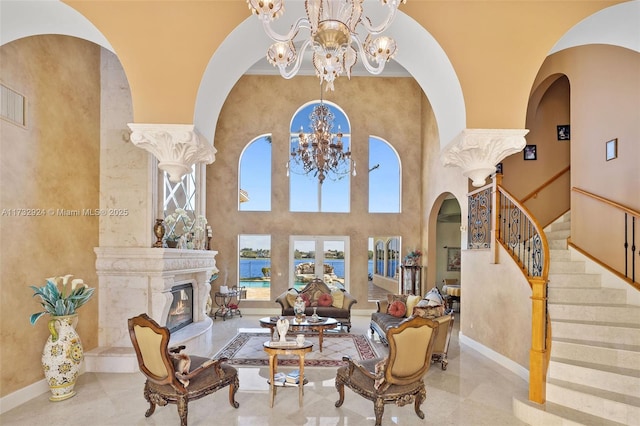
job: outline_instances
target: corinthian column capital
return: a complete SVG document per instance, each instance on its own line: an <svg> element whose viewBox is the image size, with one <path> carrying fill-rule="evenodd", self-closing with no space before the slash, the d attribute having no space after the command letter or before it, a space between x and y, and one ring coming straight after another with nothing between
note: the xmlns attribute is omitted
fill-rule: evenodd
<svg viewBox="0 0 640 426"><path fill-rule="evenodd" d="M463 170L463 175L471 179L474 187L480 187L484 185L487 177L495 171L496 165L506 157L522 150L526 144L525 135L530 131L526 129L465 129L441 151L441 163L447 167L457 166Z"/></svg>
<svg viewBox="0 0 640 426"><path fill-rule="evenodd" d="M133 144L153 154L158 160L158 167L169 174L170 180L175 183L180 181L185 174L190 173L193 164L201 162L209 164L215 161L215 153L218 151L195 130L194 125L170 124L149 124L129 123L128 125L132 132L130 139Z"/></svg>

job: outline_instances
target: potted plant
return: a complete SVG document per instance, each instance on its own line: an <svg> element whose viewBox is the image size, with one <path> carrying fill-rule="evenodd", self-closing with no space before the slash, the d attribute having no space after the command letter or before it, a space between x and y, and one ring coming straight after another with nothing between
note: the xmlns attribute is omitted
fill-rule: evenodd
<svg viewBox="0 0 640 426"><path fill-rule="evenodd" d="M404 263L405 266L410 266L419 265L422 256L422 252L419 250L413 250L405 256Z"/></svg>
<svg viewBox="0 0 640 426"><path fill-rule="evenodd" d="M47 314L51 316L48 325L50 334L43 350L42 361L45 376L52 392L51 401L61 401L76 395L74 388L84 356L81 340L75 329L77 322L77 309L89 301L94 292L94 288L90 288L80 279L73 279L71 274L57 277L48 278L45 285L41 287L30 286L35 296L39 296L43 311L37 312L30 316L30 321L33 326L39 318Z"/></svg>

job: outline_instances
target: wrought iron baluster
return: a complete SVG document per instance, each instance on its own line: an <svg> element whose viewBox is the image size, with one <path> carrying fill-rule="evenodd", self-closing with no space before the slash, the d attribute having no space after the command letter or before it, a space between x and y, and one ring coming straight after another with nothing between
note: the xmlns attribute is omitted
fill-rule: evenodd
<svg viewBox="0 0 640 426"><path fill-rule="evenodd" d="M635 240L635 217L636 216L632 217L632 245L631 249L632 265L632 281L635 282L635 266L636 262L635 253L636 249Z"/></svg>
<svg viewBox="0 0 640 426"><path fill-rule="evenodd" d="M624 273L625 277L628 277L628 249L629 245L628 240L628 215L625 211L624 216Z"/></svg>
<svg viewBox="0 0 640 426"><path fill-rule="evenodd" d="M490 233L489 231L491 219L491 192L489 188L468 197L469 201L468 232L469 238L468 247L471 249L486 248L490 247Z"/></svg>

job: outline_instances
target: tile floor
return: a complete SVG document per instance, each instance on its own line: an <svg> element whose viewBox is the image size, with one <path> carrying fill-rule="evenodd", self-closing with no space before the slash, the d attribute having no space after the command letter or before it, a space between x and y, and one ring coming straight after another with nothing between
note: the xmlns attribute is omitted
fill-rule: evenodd
<svg viewBox="0 0 640 426"><path fill-rule="evenodd" d="M391 404L385 406L382 425L487 425L496 426L525 424L513 416L512 398L516 396L526 400L528 386L524 380L471 349L458 344L458 326L453 331L449 354L449 367L445 372L436 363L428 372L425 380L427 387L427 398L422 407L426 419L418 419L411 404L400 408ZM305 372L310 382L305 388L303 408L298 408L298 396L295 388L279 388L273 409L269 407L269 390L266 381L269 367L243 367L239 369L240 388L235 398L241 406L236 410L230 406L226 389L189 404L189 425L270 425L287 426L291 425L344 426L374 425L373 404L346 388L344 405L338 409L334 405L338 395L334 386L335 368L306 368ZM49 402L47 393L1 415L0 424L4 426L41 424L49 426L100 425L142 425L146 426L179 425L179 420L175 404L157 408L150 418L143 417L148 406L143 396L144 377L139 373L126 374L86 373L80 377L76 387L78 394L69 400L55 403ZM242 328L256 327L260 317L245 315L224 321L218 319L213 323L214 346L210 355L214 354ZM353 317L352 333L368 334L368 317ZM387 350L376 340L374 344L382 354Z"/></svg>

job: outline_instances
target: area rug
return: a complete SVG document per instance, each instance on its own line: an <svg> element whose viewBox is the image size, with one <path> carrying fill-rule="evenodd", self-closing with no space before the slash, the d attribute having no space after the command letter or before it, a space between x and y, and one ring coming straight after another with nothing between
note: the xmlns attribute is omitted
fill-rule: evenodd
<svg viewBox="0 0 640 426"><path fill-rule="evenodd" d="M379 356L375 349L370 343L367 336L347 333L325 333L323 340L323 351L319 352L318 335L308 334L306 339L314 343L313 350L305 355L305 366L312 367L334 367L344 365L343 356L349 356L357 360L364 360L376 358ZM271 335L268 330L252 332L240 332L220 351L216 354L215 358L224 357L228 358L227 364L243 366L268 366L268 356L263 349L263 342L270 340ZM299 361L298 357L293 355L278 355L278 366L297 366ZM293 334L290 339L294 338Z"/></svg>

